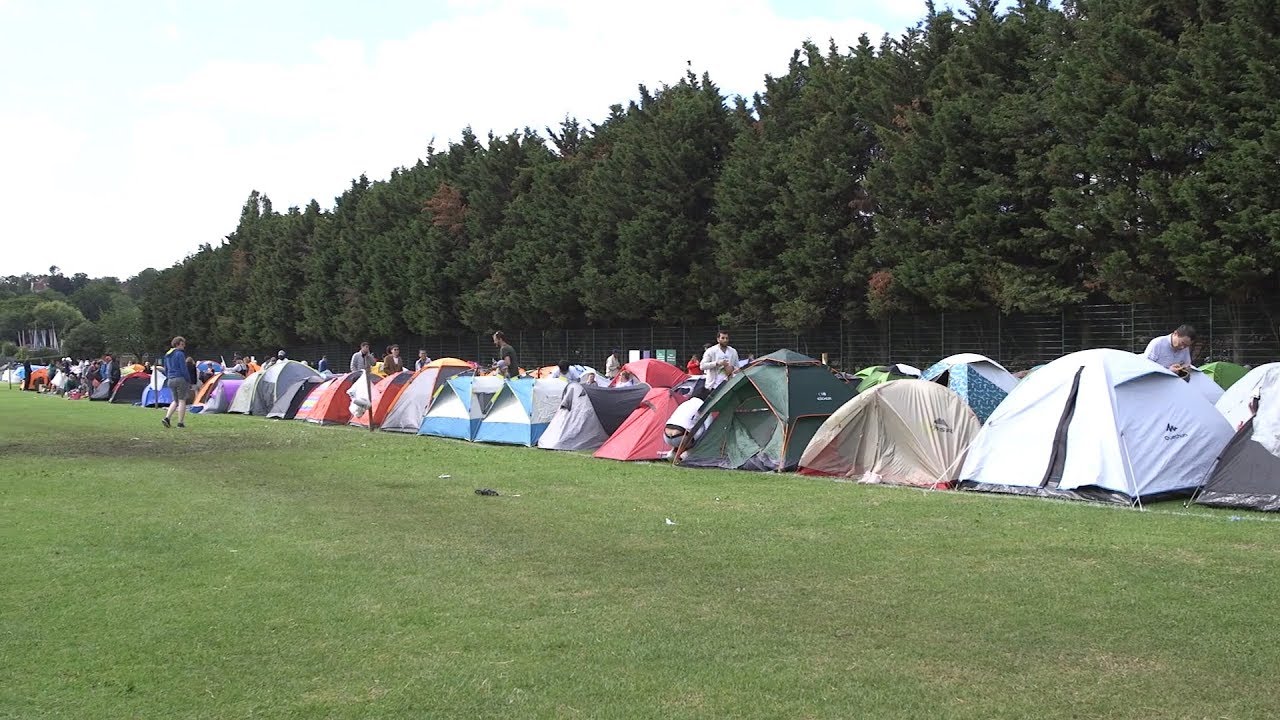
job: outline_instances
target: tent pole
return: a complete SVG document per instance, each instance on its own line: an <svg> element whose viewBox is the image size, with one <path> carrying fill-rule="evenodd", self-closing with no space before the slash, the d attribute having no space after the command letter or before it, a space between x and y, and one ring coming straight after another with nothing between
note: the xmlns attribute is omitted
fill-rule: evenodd
<svg viewBox="0 0 1280 720"><path fill-rule="evenodd" d="M371 372L367 367L364 372L366 383L366 390L369 403L369 407L367 411L369 414L368 422L371 434L374 431L372 415L372 400L373 402L371 387L372 387L371 376Z"/></svg>

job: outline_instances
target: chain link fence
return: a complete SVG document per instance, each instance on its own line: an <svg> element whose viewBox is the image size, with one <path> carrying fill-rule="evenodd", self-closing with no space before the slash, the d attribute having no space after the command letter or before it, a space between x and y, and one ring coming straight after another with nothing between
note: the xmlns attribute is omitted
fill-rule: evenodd
<svg viewBox="0 0 1280 720"><path fill-rule="evenodd" d="M824 324L801 334L776 325L752 324L727 328L740 357L759 356L784 347L826 360L833 367L850 371L878 363L901 362L923 368L946 356L963 352L976 352L996 359L1012 370L1026 369L1078 350L1107 347L1140 353L1152 337L1170 332L1180 324L1191 323L1200 333L1194 356L1198 363L1223 359L1251 366L1280 359L1280 342L1274 309L1261 305L1234 305L1211 300L1197 300L1166 306L1135 304L1089 304L1044 314L1004 314L993 311L932 314ZM681 366L715 340L718 327L712 324L669 327L506 331L523 367L531 369L564 361L602 368L611 349L620 350L624 361L631 351L672 361ZM398 343L409 367L421 348L433 358L455 357L489 364L497 353L488 334L461 333L428 337L414 337L371 342L378 356L391 341ZM346 370L355 343L316 343L287 348L289 356L315 364L325 355L333 371ZM203 357L232 357L236 348L195 349ZM262 359L272 356L277 348L242 349Z"/></svg>

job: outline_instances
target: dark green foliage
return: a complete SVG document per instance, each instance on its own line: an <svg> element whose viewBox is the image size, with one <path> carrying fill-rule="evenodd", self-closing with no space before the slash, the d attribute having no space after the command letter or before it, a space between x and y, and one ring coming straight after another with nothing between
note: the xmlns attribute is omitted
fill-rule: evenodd
<svg viewBox="0 0 1280 720"><path fill-rule="evenodd" d="M68 299L90 320L104 319L121 291L140 301L141 331L152 346L180 332L211 346L270 349L299 341L405 338L460 331L524 330L659 323L770 322L798 332L849 316L994 307L1007 312L1051 311L1089 298L1134 301L1205 293L1237 302L1274 296L1280 259L1280 120L1280 9L1263 0L971 0L953 10L929 5L924 19L900 34L843 48L803 44L753 99L725 98L709 77L693 74L614 106L598 124L569 118L543 135L528 129L479 137L467 127L455 142L375 182L361 175L326 209L316 202L280 214L265 195L251 192L234 232L170 269L145 271L123 285L52 272L44 300ZM32 305L0 306L0 329L30 326ZM0 303L31 294L26 276L0 279Z"/></svg>

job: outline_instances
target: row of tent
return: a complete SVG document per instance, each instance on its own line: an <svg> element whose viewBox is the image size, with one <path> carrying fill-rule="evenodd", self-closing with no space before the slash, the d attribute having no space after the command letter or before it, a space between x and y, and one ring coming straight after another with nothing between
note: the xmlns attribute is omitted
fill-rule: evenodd
<svg viewBox="0 0 1280 720"><path fill-rule="evenodd" d="M676 462L684 466L798 472L871 482L1129 503L1200 489L1197 500L1280 510L1280 460L1252 438L1249 403L1261 387L1280 386L1280 363L1252 370L1206 367L1184 379L1141 357L1124 351L1100 349L1074 353L1035 369L1020 380L990 358L969 354L950 357L922 371L903 365L877 366L847 377L836 374L814 359L785 349L761 358L727 380L702 405L691 433L676 451ZM325 378L305 364L283 360L245 379L229 372L216 375L200 388L197 399L203 412L230 412L327 424L347 424L472 441L594 452L597 457L621 460L656 460L669 451L662 431L678 406L698 393L700 381L665 363L648 359L625 367L637 380L626 388L570 384L561 379L481 376L465 361L444 358L421 370L376 379L359 372ZM159 383L134 380L140 403ZM128 389L122 379L112 397ZM158 392L153 402L168 404Z"/></svg>

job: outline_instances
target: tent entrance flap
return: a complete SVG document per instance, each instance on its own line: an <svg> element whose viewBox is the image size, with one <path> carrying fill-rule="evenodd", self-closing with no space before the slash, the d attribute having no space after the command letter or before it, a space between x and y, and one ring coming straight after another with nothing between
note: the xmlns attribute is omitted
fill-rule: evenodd
<svg viewBox="0 0 1280 720"><path fill-rule="evenodd" d="M1069 427L1075 414L1081 375L1084 369L1083 365L1074 375L1072 387L1068 395L1060 421L1056 430L1051 451L1050 460L1040 488L1057 490L1064 474Z"/></svg>

